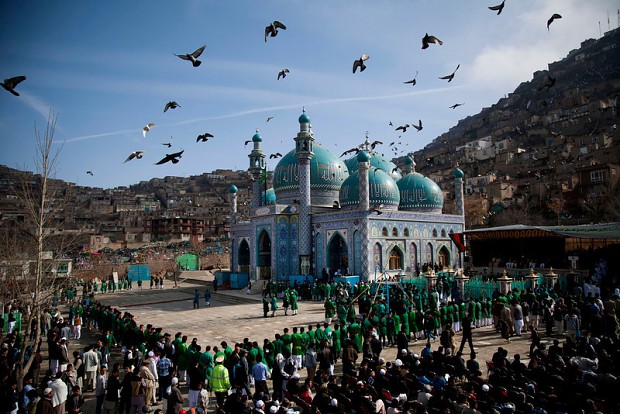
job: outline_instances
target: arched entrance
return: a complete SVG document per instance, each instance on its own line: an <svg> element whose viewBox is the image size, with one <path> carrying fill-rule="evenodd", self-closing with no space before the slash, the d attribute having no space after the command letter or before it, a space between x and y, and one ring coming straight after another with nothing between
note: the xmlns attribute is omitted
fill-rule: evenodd
<svg viewBox="0 0 620 414"><path fill-rule="evenodd" d="M397 246L393 247L389 253L389 258L388 269L391 270L399 270L403 269L403 255L401 251Z"/></svg>
<svg viewBox="0 0 620 414"><path fill-rule="evenodd" d="M259 279L271 279L271 240L268 233L266 231L262 231L259 237L258 242L258 255L257 259L258 263L257 275Z"/></svg>
<svg viewBox="0 0 620 414"><path fill-rule="evenodd" d="M342 274L344 274L348 268L348 251L346 242L340 234L336 233L330 241L327 249L328 257L327 263L331 274L334 274L339 268Z"/></svg>
<svg viewBox="0 0 620 414"><path fill-rule="evenodd" d="M250 263L250 251L249 246L246 240L242 240L239 245L238 254L238 264L240 273L249 273Z"/></svg>
<svg viewBox="0 0 620 414"><path fill-rule="evenodd" d="M432 267L434 264L434 258L433 251L433 247L431 243L428 243L426 247L426 264Z"/></svg>
<svg viewBox="0 0 620 414"><path fill-rule="evenodd" d="M448 267L450 264L450 253L446 246L444 246L439 250L438 255L438 263L440 267Z"/></svg>

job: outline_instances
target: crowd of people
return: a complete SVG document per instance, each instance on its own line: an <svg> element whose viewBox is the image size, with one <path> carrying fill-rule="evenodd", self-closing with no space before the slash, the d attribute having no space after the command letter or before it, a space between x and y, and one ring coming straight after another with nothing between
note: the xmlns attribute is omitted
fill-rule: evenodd
<svg viewBox="0 0 620 414"><path fill-rule="evenodd" d="M619 340L620 290L557 292L535 289L492 294L489 298L453 298L436 291L420 291L414 285L394 284L389 290L373 283L347 284L322 283L314 291L324 303L324 321L300 327L294 324L271 337L202 344L180 332L170 333L153 324L142 324L131 314L97 302L92 294L70 301L63 313L53 308L30 326L31 333L13 323L1 339L0 370L2 385L1 413L80 413L83 409L85 392L94 394L96 414L153 412L164 407L167 413L195 412L204 413L215 406L219 413L432 413L540 413L575 412L591 414L620 411L620 397L616 392L620 362ZM486 327L501 334L507 342L481 368L471 330ZM39 325L48 350L47 365L43 359L42 342L26 347L27 359L33 361L20 389L15 373L23 343ZM509 355L511 338L530 334L531 344L528 355ZM279 292L265 289L264 296L270 304L274 298L303 299L293 285ZM24 310L15 302L6 314ZM456 334L462 331L461 344L457 345ZM83 336L82 325L89 335Z"/></svg>

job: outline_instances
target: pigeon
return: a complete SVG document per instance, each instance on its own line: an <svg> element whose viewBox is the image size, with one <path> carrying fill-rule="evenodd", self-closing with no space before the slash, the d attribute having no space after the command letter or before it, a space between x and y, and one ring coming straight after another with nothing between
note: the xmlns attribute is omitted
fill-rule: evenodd
<svg viewBox="0 0 620 414"><path fill-rule="evenodd" d="M422 45L423 43L422 49L427 49L431 43L434 43L439 45L443 45L443 42L436 37L431 35L429 36L427 32L422 40Z"/></svg>
<svg viewBox="0 0 620 414"><path fill-rule="evenodd" d="M391 120L389 123L389 126L393 126L393 124Z"/></svg>
<svg viewBox="0 0 620 414"><path fill-rule="evenodd" d="M553 21L557 19L561 19L563 17L560 14L554 13L549 19L547 22L547 28L549 31L549 27Z"/></svg>
<svg viewBox="0 0 620 414"><path fill-rule="evenodd" d="M10 79L5 79L3 83L0 84L6 90L12 94L16 96L20 96L19 93L14 90L15 87L20 83L25 80L26 80L26 76L16 76L18 77L8 78Z"/></svg>
<svg viewBox="0 0 620 414"><path fill-rule="evenodd" d="M181 158L184 151L183 149L182 151L171 154L168 154L158 162L154 165L161 165L171 161L174 164L178 163L180 158Z"/></svg>
<svg viewBox="0 0 620 414"><path fill-rule="evenodd" d="M419 121L418 125L412 124L411 126L415 128L418 132L423 129L422 122L420 118Z"/></svg>
<svg viewBox="0 0 620 414"><path fill-rule="evenodd" d="M197 49L197 50L190 54L186 54L182 55L176 54L174 55L184 60L187 60L192 62L193 67L198 67L202 63L201 61L197 59L204 51L207 45L203 45L203 46Z"/></svg>
<svg viewBox="0 0 620 414"><path fill-rule="evenodd" d="M178 107L182 107L175 101L170 101L165 105L164 112L167 112L168 109L175 109Z"/></svg>
<svg viewBox="0 0 620 414"><path fill-rule="evenodd" d="M360 68L360 72L363 72L366 68L366 64L365 66L364 62L369 59L369 55L363 54L359 59L354 61L353 66L353 73L356 73L356 71L358 67Z"/></svg>
<svg viewBox="0 0 620 414"><path fill-rule="evenodd" d="M209 138L215 137L212 134L208 133L203 133L205 134L198 135L197 139L196 137L196 142L201 142L199 141L206 142L207 142Z"/></svg>
<svg viewBox="0 0 620 414"><path fill-rule="evenodd" d="M552 77L549 75L547 75L547 78L541 85L538 89L538 91L540 91L546 87L548 92L550 88L554 86L556 82L556 78Z"/></svg>
<svg viewBox="0 0 620 414"><path fill-rule="evenodd" d="M412 79L408 81L402 82L405 84L411 84L413 86L417 85L416 84L416 80L418 72L417 70L416 73L413 79Z"/></svg>
<svg viewBox="0 0 620 414"><path fill-rule="evenodd" d="M374 208L376 209L372 209L371 211L376 213L377 215L381 215L382 213L382 211L378 209Z"/></svg>
<svg viewBox="0 0 620 414"><path fill-rule="evenodd" d="M143 151L139 150L141 151L136 151L132 152L124 162L125 163L135 158L135 159L139 159L143 158L143 155L144 151Z"/></svg>
<svg viewBox="0 0 620 414"><path fill-rule="evenodd" d="M370 144L372 150L373 149L374 151L374 148L378 145L384 144L383 143L383 142L376 140L374 142Z"/></svg>
<svg viewBox="0 0 620 414"><path fill-rule="evenodd" d="M460 65L459 63L454 71L454 72L449 75L441 77L438 79L447 80L449 81L447 82L451 82L454 77L457 70L459 69Z"/></svg>
<svg viewBox="0 0 620 414"><path fill-rule="evenodd" d="M269 116L266 121L267 122L268 122L275 117L271 116Z"/></svg>
<svg viewBox="0 0 620 414"><path fill-rule="evenodd" d="M143 136L146 137L146 135L151 129L151 128L156 125L153 123L149 123L142 129L143 133Z"/></svg>
<svg viewBox="0 0 620 414"><path fill-rule="evenodd" d="M493 11L497 11L497 15L501 14L505 5L505 0L500 4L495 6L492 6L488 7L489 9Z"/></svg>
<svg viewBox="0 0 620 414"><path fill-rule="evenodd" d="M392 174L393 174L399 170L399 169L398 167L394 167L392 170Z"/></svg>
<svg viewBox="0 0 620 414"><path fill-rule="evenodd" d="M407 124L399 126L395 129L396 131L401 130L402 130L403 133L406 132L407 128L411 125L408 124Z"/></svg>
<svg viewBox="0 0 620 414"><path fill-rule="evenodd" d="M270 154L269 158L272 159L282 157L282 154L278 152L279 153Z"/></svg>
<svg viewBox="0 0 620 414"><path fill-rule="evenodd" d="M454 109L460 106L464 105L464 103L457 103L453 105L448 108Z"/></svg>
<svg viewBox="0 0 620 414"><path fill-rule="evenodd" d="M246 146L251 142L253 141L251 140L247 140L244 142L244 146Z"/></svg>
<svg viewBox="0 0 620 414"><path fill-rule="evenodd" d="M265 42L267 42L267 38L268 36L275 37L278 33L278 29L286 30L286 26L280 22L279 21L275 21L265 27Z"/></svg>
<svg viewBox="0 0 620 414"><path fill-rule="evenodd" d="M94 176L93 172L89 170L90 171L85 172L89 175L92 176Z"/></svg>
<svg viewBox="0 0 620 414"><path fill-rule="evenodd" d="M359 153L360 149L356 147L350 149L346 151L345 151L341 154L341 158L342 157L349 154L354 153Z"/></svg>
<svg viewBox="0 0 620 414"><path fill-rule="evenodd" d="M289 69L285 68L278 73L278 78L277 76L278 81L281 77L284 78L285 78L287 74L288 73L290 72Z"/></svg>
<svg viewBox="0 0 620 414"><path fill-rule="evenodd" d="M167 146L169 148L173 145L169 142L167 143L162 143L162 145Z"/></svg>

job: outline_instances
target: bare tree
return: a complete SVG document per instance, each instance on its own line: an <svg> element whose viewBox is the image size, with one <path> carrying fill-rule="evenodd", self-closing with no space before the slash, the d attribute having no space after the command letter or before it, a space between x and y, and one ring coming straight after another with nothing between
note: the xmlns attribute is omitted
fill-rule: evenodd
<svg viewBox="0 0 620 414"><path fill-rule="evenodd" d="M23 381L31 366L34 358L30 358L26 361L27 349L32 345L36 345L41 337L40 326L42 312L50 303L53 294L69 285L67 277L58 275L58 259L70 242L60 231L55 219L55 211L61 204L57 198L60 188L54 179L61 147L54 147L54 133L57 119L50 113L45 131L42 135L35 125L35 175L23 174L16 192L24 212L24 221L13 223L14 229L12 234L3 233L3 241L11 249L1 249L0 257L2 262L11 265L15 284L19 287L15 294L25 312L22 328L29 329L33 320L37 320L34 340L30 342L28 334L24 336L16 365L16 378L19 390L23 389Z"/></svg>

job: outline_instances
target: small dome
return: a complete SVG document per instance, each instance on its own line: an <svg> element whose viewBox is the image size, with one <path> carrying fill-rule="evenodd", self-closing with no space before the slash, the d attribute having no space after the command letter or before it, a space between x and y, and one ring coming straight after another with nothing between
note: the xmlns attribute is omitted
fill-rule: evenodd
<svg viewBox="0 0 620 414"><path fill-rule="evenodd" d="M463 178L464 176L464 174L462 170L457 166L453 172L454 177L457 178Z"/></svg>
<svg viewBox="0 0 620 414"><path fill-rule="evenodd" d="M229 193L234 194L238 192L238 188L233 184L231 184L228 189Z"/></svg>
<svg viewBox="0 0 620 414"><path fill-rule="evenodd" d="M437 213L441 213L443 206L443 194L440 188L435 182L419 173L415 172L410 172L397 182L400 195L400 199L399 210Z"/></svg>
<svg viewBox="0 0 620 414"><path fill-rule="evenodd" d="M262 139L258 132L258 129L255 134L252 138L252 141L255 142L262 142Z"/></svg>
<svg viewBox="0 0 620 414"><path fill-rule="evenodd" d="M400 172L395 164L384 157L380 154L376 153L368 154L371 158L370 159L370 167L375 167L380 169L390 176L395 180L402 178L402 173ZM358 170L358 157L361 152L346 161L345 162L350 174Z"/></svg>
<svg viewBox="0 0 620 414"><path fill-rule="evenodd" d="M368 175L369 187L369 204L370 208L379 208L383 210L397 210L400 199L398 188L394 180L386 173L379 169L371 171ZM356 171L347 178L343 183L340 192L340 205L344 208L348 207L352 209L359 206L359 173Z"/></svg>
<svg viewBox="0 0 620 414"><path fill-rule="evenodd" d="M262 199L266 205L271 205L276 204L276 196L275 192L273 188L270 188L265 191L262 192Z"/></svg>
<svg viewBox="0 0 620 414"><path fill-rule="evenodd" d="M369 154L364 151L360 151L357 155L357 159L358 163L361 162L369 162L371 158Z"/></svg>
<svg viewBox="0 0 620 414"><path fill-rule="evenodd" d="M304 113L301 113L303 114L299 116L298 120L300 124L305 123L310 123L310 120L308 116Z"/></svg>
<svg viewBox="0 0 620 414"><path fill-rule="evenodd" d="M413 157L407 156L404 161L405 165L413 165L414 163L413 159L411 158Z"/></svg>

